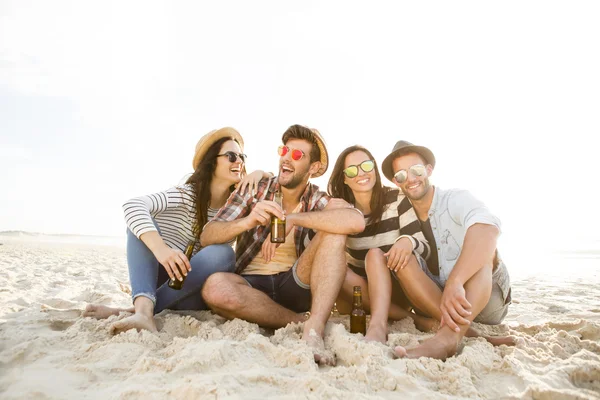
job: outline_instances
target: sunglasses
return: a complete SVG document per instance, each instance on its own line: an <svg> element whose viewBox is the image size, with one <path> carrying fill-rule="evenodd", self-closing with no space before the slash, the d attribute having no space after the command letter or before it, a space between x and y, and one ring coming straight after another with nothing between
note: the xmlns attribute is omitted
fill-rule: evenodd
<svg viewBox="0 0 600 400"><path fill-rule="evenodd" d="M353 178L357 176L359 172L359 166L362 171L363 171L367 173L373 171L373 170L375 166L374 160L367 160L357 165L351 165L344 169L343 171L345 175L349 178Z"/></svg>
<svg viewBox="0 0 600 400"><path fill-rule="evenodd" d="M404 183L408 178L408 172L412 173L414 177L415 176L419 177L425 175L426 171L426 167L424 165L420 164L416 164L408 168L408 170L401 170L397 171L394 175L395 180L400 184Z"/></svg>
<svg viewBox="0 0 600 400"><path fill-rule="evenodd" d="M217 157L222 156L226 156L228 157L228 161L232 163L236 162L238 158L238 156L242 163L245 163L247 155L246 155L242 153L238 153L231 151L227 151L227 152L217 155Z"/></svg>
<svg viewBox="0 0 600 400"><path fill-rule="evenodd" d="M284 156L289 152L291 152L291 158L296 161L298 161L302 159L305 155L305 153L301 150L297 149L293 149L285 145L281 145L283 146L279 146L278 151L279 156L283 157Z"/></svg>

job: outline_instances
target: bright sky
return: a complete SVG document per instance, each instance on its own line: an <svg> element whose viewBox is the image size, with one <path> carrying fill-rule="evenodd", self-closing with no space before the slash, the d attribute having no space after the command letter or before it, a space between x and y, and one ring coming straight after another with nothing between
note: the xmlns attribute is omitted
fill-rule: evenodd
<svg viewBox="0 0 600 400"><path fill-rule="evenodd" d="M430 147L438 159L432 180L438 186L468 188L503 220L503 239L533 252L537 246L575 248L587 240L598 240L598 153L595 144L600 128L600 5L597 1L411 2L294 2L270 1L173 2L1 1L0 9L0 230L23 230L39 232L122 235L125 229L120 205L128 198L167 189L190 172L194 146L199 137L215 127L234 126L245 136L249 169L276 170L281 133L294 122L318 128L326 138L332 163L343 148L358 143L370 148L380 163L399 138ZM329 173L316 183L325 188Z"/></svg>

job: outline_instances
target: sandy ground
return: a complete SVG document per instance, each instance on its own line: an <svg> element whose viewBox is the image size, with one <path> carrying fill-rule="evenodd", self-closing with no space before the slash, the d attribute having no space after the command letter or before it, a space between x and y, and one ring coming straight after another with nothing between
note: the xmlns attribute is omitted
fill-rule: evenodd
<svg viewBox="0 0 600 400"><path fill-rule="evenodd" d="M494 348L482 339L466 339L458 355L443 362L431 359L408 360L394 359L391 349L396 345L414 345L431 335L417 331L409 319L391 323L388 345L366 343L348 332L348 319L341 316L328 324L325 346L337 355L337 367L319 367L314 363L311 352L300 340L301 326L295 324L271 333L241 320L227 321L208 312L162 313L157 316L160 333L129 331L114 337L109 334L109 324L127 315L100 320L79 317L87 302L126 307L130 305L128 277L123 246L109 243L93 244L75 240L0 236L0 397L7 399L121 398L125 399L198 398L330 398L338 399L387 398L433 398L592 399L600 397L600 259L591 257L560 259L562 268L548 269L538 264L536 274L527 274L513 265L513 304L504 326L483 329L491 333L511 333L518 337L518 346Z"/></svg>

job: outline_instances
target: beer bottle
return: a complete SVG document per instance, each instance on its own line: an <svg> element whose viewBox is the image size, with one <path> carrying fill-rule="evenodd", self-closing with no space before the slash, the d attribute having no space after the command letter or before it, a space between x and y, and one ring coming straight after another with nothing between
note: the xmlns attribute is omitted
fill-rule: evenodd
<svg viewBox="0 0 600 400"><path fill-rule="evenodd" d="M364 336L366 333L366 314L362 306L362 295L360 286L354 286L353 291L353 307L351 312L350 321L350 333L362 333Z"/></svg>
<svg viewBox="0 0 600 400"><path fill-rule="evenodd" d="M183 275L181 280L175 279L176 280L169 279L168 284L169 287L175 290L181 290L186 277L187 276ZM195 246L195 241L192 240L188 242L185 252L185 256L186 256L188 260L191 260L193 251Z"/></svg>
<svg viewBox="0 0 600 400"><path fill-rule="evenodd" d="M284 243L286 236L286 224L285 220L281 220L275 216L271 216L271 243ZM275 194L274 201L282 207L283 203L283 195L279 189Z"/></svg>

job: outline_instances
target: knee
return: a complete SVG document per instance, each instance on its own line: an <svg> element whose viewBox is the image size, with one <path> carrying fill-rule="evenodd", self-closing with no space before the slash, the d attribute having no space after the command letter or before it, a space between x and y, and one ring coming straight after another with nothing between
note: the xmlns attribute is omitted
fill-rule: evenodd
<svg viewBox="0 0 600 400"><path fill-rule="evenodd" d="M209 306L218 308L224 310L234 310L241 307L243 304L239 291L237 289L237 285L231 281L231 274L222 272L218 272L211 275L207 280L202 289L202 297Z"/></svg>
<svg viewBox="0 0 600 400"><path fill-rule="evenodd" d="M385 254L380 248L369 249L365 258L365 269L368 276L379 271L383 269L387 269L387 260L384 254Z"/></svg>
<svg viewBox="0 0 600 400"><path fill-rule="evenodd" d="M400 279L407 279L412 280L416 274L417 274L424 270L420 263L424 263L424 260L420 260L413 254L411 254L408 261L407 265L403 268L395 272L396 276Z"/></svg>
<svg viewBox="0 0 600 400"><path fill-rule="evenodd" d="M196 269L201 269L204 271L210 270L210 273L223 272L233 272L235 268L235 254L231 246L224 244L212 245L204 248L194 256L190 262L193 270Z"/></svg>
<svg viewBox="0 0 600 400"><path fill-rule="evenodd" d="M321 246L324 246L329 249L340 249L345 250L346 239L346 235L329 233L323 232L318 232L322 235L321 242Z"/></svg>

